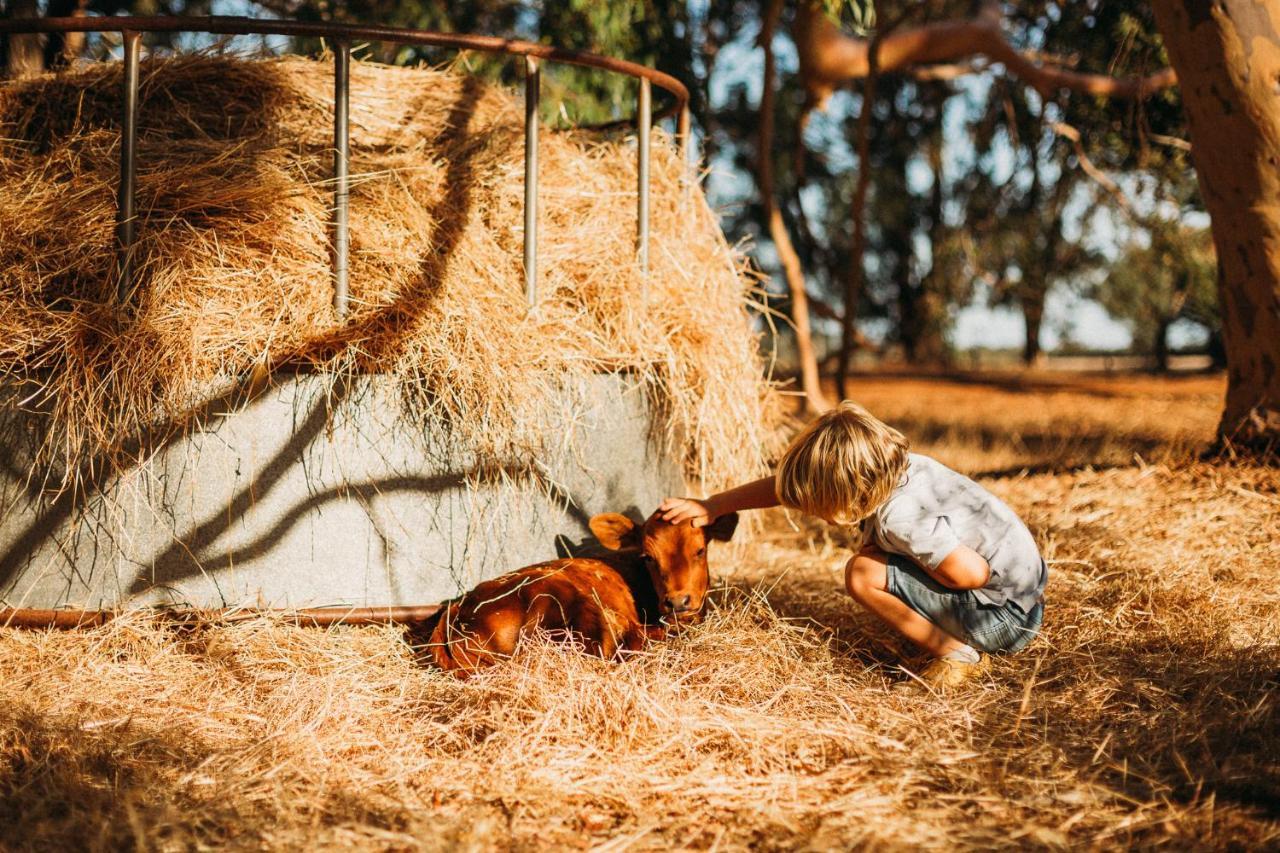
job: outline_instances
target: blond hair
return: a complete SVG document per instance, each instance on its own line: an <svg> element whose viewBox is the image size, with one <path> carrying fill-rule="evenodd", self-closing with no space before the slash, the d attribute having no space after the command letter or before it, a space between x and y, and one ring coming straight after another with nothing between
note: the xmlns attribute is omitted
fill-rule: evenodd
<svg viewBox="0 0 1280 853"><path fill-rule="evenodd" d="M901 433L876 418L856 403L845 401L812 422L791 441L779 464L776 477L776 493L782 504L825 519L855 522L867 517L886 501L906 470L908 459L908 442Z"/></svg>

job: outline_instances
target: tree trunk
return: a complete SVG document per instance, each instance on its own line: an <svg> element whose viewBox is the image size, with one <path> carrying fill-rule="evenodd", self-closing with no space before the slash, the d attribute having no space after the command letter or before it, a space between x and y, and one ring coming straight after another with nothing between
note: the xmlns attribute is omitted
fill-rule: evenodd
<svg viewBox="0 0 1280 853"><path fill-rule="evenodd" d="M945 324L943 300L936 294L932 292L927 279L920 285L909 290L909 304L903 308L904 325L901 332L905 357L908 362L915 365L946 366L950 360L943 334Z"/></svg>
<svg viewBox="0 0 1280 853"><path fill-rule="evenodd" d="M865 218L866 200L870 185L870 122L874 108L878 79L878 54L883 30L871 40L869 48L869 70L864 81L863 94L857 125L858 177L852 204L853 229L851 250L848 265L841 342L836 374L836 384L840 398L847 399L851 396L848 384L848 371L856 337L855 321L861 296L865 288L866 223Z"/></svg>
<svg viewBox="0 0 1280 853"><path fill-rule="evenodd" d="M1206 352L1211 360L1211 368L1217 370L1225 369L1227 365L1227 360L1225 347L1221 331L1217 329L1211 329L1209 333L1209 338L1206 347Z"/></svg>
<svg viewBox="0 0 1280 853"><path fill-rule="evenodd" d="M1044 308L1044 296L1029 293L1023 296L1021 302L1025 324L1025 334L1022 358L1025 367L1033 367L1043 363L1043 353L1041 349L1040 338Z"/></svg>
<svg viewBox="0 0 1280 853"><path fill-rule="evenodd" d="M1169 357L1168 334L1173 321L1167 318L1163 318L1157 323L1154 334L1153 343L1154 369L1160 373L1167 373L1169 369Z"/></svg>
<svg viewBox="0 0 1280 853"><path fill-rule="evenodd" d="M940 120L929 137L928 158L933 177L928 210L931 269L922 280L915 310L920 322L915 347L915 356L919 361L942 365L947 365L949 358L944 338L947 321L945 316L947 300L943 295L944 275L940 258L945 237L944 206L944 175L942 126ZM937 94L943 102L950 94L946 91Z"/></svg>
<svg viewBox="0 0 1280 853"><path fill-rule="evenodd" d="M1166 48L1182 86L1182 99L1189 121L1193 157L1208 212L1219 263L1219 286L1229 382L1219 436L1232 444L1264 449L1280 445L1280 100L1277 96L1280 74L1280 0L1158 0L1153 5Z"/></svg>
<svg viewBox="0 0 1280 853"><path fill-rule="evenodd" d="M759 40L764 53L763 84L760 107L760 124L758 133L757 174L762 207L769 231L782 265L790 294L802 388L807 414L819 413L828 409L830 405L821 391L817 362L813 352L810 320L804 276L799 257L792 243L776 201L773 174L773 143L775 116L774 65L772 39L781 9L781 0L772 0L763 17Z"/></svg>
<svg viewBox="0 0 1280 853"><path fill-rule="evenodd" d="M881 266L888 264L888 279L896 289L898 312L898 333L905 361L914 365L932 361L935 354L930 339L932 331L927 277L919 277L916 268L913 238L918 217L909 189L908 168L908 151L901 145L891 145L886 153L883 165L883 178L877 183L878 191L891 198L898 196L909 201L904 205L893 204L889 209L898 212L902 219L891 219L889 211L880 206L879 222L882 232ZM891 92L885 92L886 100L894 101ZM930 234L935 234L931 225Z"/></svg>
<svg viewBox="0 0 1280 853"><path fill-rule="evenodd" d="M846 399L851 396L848 377L852 352L862 336L855 324L859 302L866 287L865 257L867 240L866 229L866 201L870 185L870 125L876 101L880 66L879 61L881 44L900 25L919 10L917 6L909 5L897 18L884 24L867 43L863 93L857 125L858 178L852 203L852 243L848 265L841 342L836 374L836 383L839 395ZM806 121L808 112L825 100L825 96L816 100L805 65L808 54L810 62L823 51L807 43L803 34L812 30L805 20L815 15L829 27L834 26L812 0L802 0L798 7L795 32L797 47L801 55L801 77L807 88L806 102L800 121Z"/></svg>

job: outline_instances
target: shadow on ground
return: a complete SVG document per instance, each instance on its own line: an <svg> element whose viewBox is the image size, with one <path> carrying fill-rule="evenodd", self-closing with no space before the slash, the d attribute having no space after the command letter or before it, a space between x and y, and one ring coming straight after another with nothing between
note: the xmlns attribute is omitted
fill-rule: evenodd
<svg viewBox="0 0 1280 853"><path fill-rule="evenodd" d="M1136 456L1148 462L1191 458L1208 445L1188 440L1180 442L1162 434L1107 430L1103 424L1086 426L1078 422L1062 424L1061 429L1025 429L1015 425L994 423L972 424L908 417L894 418L894 423L921 452L930 452L931 448L957 449L966 454L1012 454L1026 462L996 467L967 466L966 474L977 477L1002 477L1022 474L1067 473L1088 468L1106 468L1133 465Z"/></svg>
<svg viewBox="0 0 1280 853"><path fill-rule="evenodd" d="M1227 619L1207 600L1190 601L1182 591L1144 591L1137 624L1125 629L1108 623L1119 613L1119 623L1134 618L1134 587L1117 577L1074 599L1061 591L1057 603L1050 597L1043 635L1021 654L997 659L992 677L968 695L938 698L943 707L925 713L972 716L972 749L992 764L990 779L1039 778L1048 759L1060 779L1065 768L1078 784L1100 790L1119 803L1171 802L1183 808L1230 804L1266 822L1280 819L1280 644L1236 646L1227 639ZM891 680L905 680L901 666L920 658L841 592L838 573L808 572L761 581L733 581L720 593L727 602L741 596L764 596L775 614L827 637L835 657L855 669L877 669ZM957 769L954 790L963 790L970 778ZM1221 819L1241 820L1239 811Z"/></svg>
<svg viewBox="0 0 1280 853"><path fill-rule="evenodd" d="M318 780L281 778L270 766L271 755L256 748L257 740L235 744L211 742L189 729L154 728L128 718L108 719L96 727L64 725L28 709L11 707L0 710L0 848L11 850L50 850L199 849L211 846L271 846L255 832L243 836L241 828L264 826L260 810L272 810L272 795L288 797L291 788L316 798L313 813L324 818L314 829L348 822L376 832L405 830L404 813L338 784L321 784L321 792L313 792ZM264 795L226 796L228 790L262 789Z"/></svg>

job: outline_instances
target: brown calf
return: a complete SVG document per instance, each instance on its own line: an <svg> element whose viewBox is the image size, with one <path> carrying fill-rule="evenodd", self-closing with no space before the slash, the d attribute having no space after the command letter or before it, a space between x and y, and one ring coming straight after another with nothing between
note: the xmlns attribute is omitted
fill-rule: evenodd
<svg viewBox="0 0 1280 853"><path fill-rule="evenodd" d="M484 582L460 598L446 604L435 616L409 627L409 638L422 658L462 677L512 655L521 637L537 628L555 637L582 643L585 652L611 660L622 652L642 649L647 639L664 637L666 621L694 621L701 616L709 581L705 546L711 540L728 541L738 523L736 514L726 515L705 528L668 524L655 513L641 527L619 513L594 516L588 526L607 551L598 558L575 557L533 565Z"/></svg>

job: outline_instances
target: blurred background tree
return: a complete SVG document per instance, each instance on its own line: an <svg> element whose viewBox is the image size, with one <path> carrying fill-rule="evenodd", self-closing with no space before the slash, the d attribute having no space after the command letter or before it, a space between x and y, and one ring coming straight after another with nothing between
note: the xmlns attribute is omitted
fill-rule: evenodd
<svg viewBox="0 0 1280 853"><path fill-rule="evenodd" d="M1133 332L1136 348L1153 354L1156 369L1163 371L1169 368L1170 343L1169 331L1179 319L1195 323L1204 329L1210 341L1209 351L1218 367L1225 364L1221 343L1221 320L1217 305L1216 283L1216 262L1208 229L1187 227L1175 220L1155 220L1148 226L1144 243L1132 242L1111 267L1105 279L1095 287L1093 294L1112 315L1125 320Z"/></svg>

